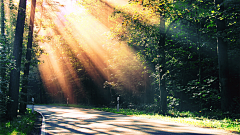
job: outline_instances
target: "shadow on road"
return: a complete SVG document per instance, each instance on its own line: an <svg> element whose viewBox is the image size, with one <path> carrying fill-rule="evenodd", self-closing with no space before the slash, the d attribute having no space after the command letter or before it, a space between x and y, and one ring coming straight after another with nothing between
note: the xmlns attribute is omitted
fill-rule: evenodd
<svg viewBox="0 0 240 135"><path fill-rule="evenodd" d="M69 107L64 107L42 106L35 106L35 109L43 114L45 118L45 132L47 135L64 134L148 134L171 135L207 135L222 134L220 133L214 132L215 130L194 127L190 127L186 125L175 124L169 122L165 122L158 120L144 119L122 115L107 112L103 112L90 109L75 108Z"/></svg>

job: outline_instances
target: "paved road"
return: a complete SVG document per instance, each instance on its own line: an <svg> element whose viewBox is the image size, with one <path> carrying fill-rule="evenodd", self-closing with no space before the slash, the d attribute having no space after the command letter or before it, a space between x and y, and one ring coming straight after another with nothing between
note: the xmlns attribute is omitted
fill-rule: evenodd
<svg viewBox="0 0 240 135"><path fill-rule="evenodd" d="M77 108L69 107L49 106L45 106L35 105L34 109L42 113L45 118L45 131L46 135L51 135L62 134L66 135L81 134L108 134L112 135L119 134L148 134L171 135L229 135L234 134L222 130L218 130L202 128L169 122L162 121L158 120L146 119L122 115L106 112L99 111L90 109ZM31 104L27 107L31 108Z"/></svg>

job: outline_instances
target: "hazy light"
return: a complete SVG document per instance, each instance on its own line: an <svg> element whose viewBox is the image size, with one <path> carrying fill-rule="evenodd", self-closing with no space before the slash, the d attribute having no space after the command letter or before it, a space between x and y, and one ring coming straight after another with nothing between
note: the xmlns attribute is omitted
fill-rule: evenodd
<svg viewBox="0 0 240 135"><path fill-rule="evenodd" d="M35 15L37 19L42 19L44 24L52 23L52 28L48 27L41 30L40 35L51 37L47 42L40 44L45 50L48 55L41 56L41 60L45 60L45 63L40 65L40 71L45 85L51 93L56 93L60 90L62 90L65 97L70 97L70 103L75 102L73 91L73 83L80 89L82 85L79 80L76 72L72 65L71 61L66 51L66 46L64 47L61 42L63 40L68 44L68 48L81 63L90 76L99 86L103 85L101 79L107 79L110 73L113 73L118 76L120 81L124 82L128 86L132 85L133 81L138 81L141 77L141 72L137 70L142 68L138 59L130 48L124 43L108 38L108 34L110 34L110 25L106 24L90 13L82 6L76 3L76 1L59 0L54 2L64 6L58 6L58 11L50 5L43 8L44 13ZM112 71L107 72L106 69L108 65L121 65L114 67ZM130 65L134 63L137 72L129 74L132 70ZM66 74L70 74L74 81L71 83ZM112 13L106 13L104 17L109 17L107 15ZM98 78L100 73L103 78ZM130 89L134 91L135 87ZM42 8L39 5L38 8ZM111 12L109 10L105 12Z"/></svg>

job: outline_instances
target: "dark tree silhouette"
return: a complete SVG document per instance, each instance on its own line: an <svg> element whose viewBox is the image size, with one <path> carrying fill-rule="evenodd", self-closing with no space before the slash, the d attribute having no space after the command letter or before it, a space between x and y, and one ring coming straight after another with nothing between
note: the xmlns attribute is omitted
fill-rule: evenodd
<svg viewBox="0 0 240 135"><path fill-rule="evenodd" d="M8 103L7 108L7 115L9 120L11 120L17 116L18 104L19 91L20 73L21 61L22 51L22 47L23 37L24 27L26 12L26 0L20 0L19 2L19 6L17 20L16 26L15 37L13 53L15 64L14 69L11 70L10 79L9 92L9 96L12 101Z"/></svg>

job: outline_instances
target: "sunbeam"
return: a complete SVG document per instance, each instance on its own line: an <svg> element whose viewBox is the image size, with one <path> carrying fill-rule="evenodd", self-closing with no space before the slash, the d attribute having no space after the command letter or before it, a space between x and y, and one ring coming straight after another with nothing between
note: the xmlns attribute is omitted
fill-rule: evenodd
<svg viewBox="0 0 240 135"><path fill-rule="evenodd" d="M46 1L42 6L38 5L39 11L43 11L35 18L43 20L42 25L47 25L51 27L41 29L40 35L49 38L43 43L39 44L45 48L45 52L49 55L43 55L40 59L46 62L39 66L42 78L47 90L57 96L60 90L64 93L64 98L70 98L70 103L75 103L73 91L78 90L82 96L86 95L86 90L84 93L81 89L91 89L89 88L84 88L79 79L78 72L84 69L90 77L99 88L103 88L103 83L110 80L110 76L113 74L119 78L119 79L128 90L133 90L132 94L137 93L138 92L133 82L139 82L141 79L143 66L136 55L134 54L134 50L130 49L124 42L109 38L110 31L110 27L116 25L116 22L112 21L105 22L92 14L83 6L74 1ZM114 11L106 10L107 13L103 13L104 16L109 15ZM81 63L82 68L74 66L77 63ZM108 67L110 66L116 66L109 69ZM69 75L73 80L72 82L69 78ZM79 61L73 61L73 59L77 59ZM98 93L102 93L100 89ZM87 90L91 93L93 91ZM130 69L134 67L134 70Z"/></svg>

